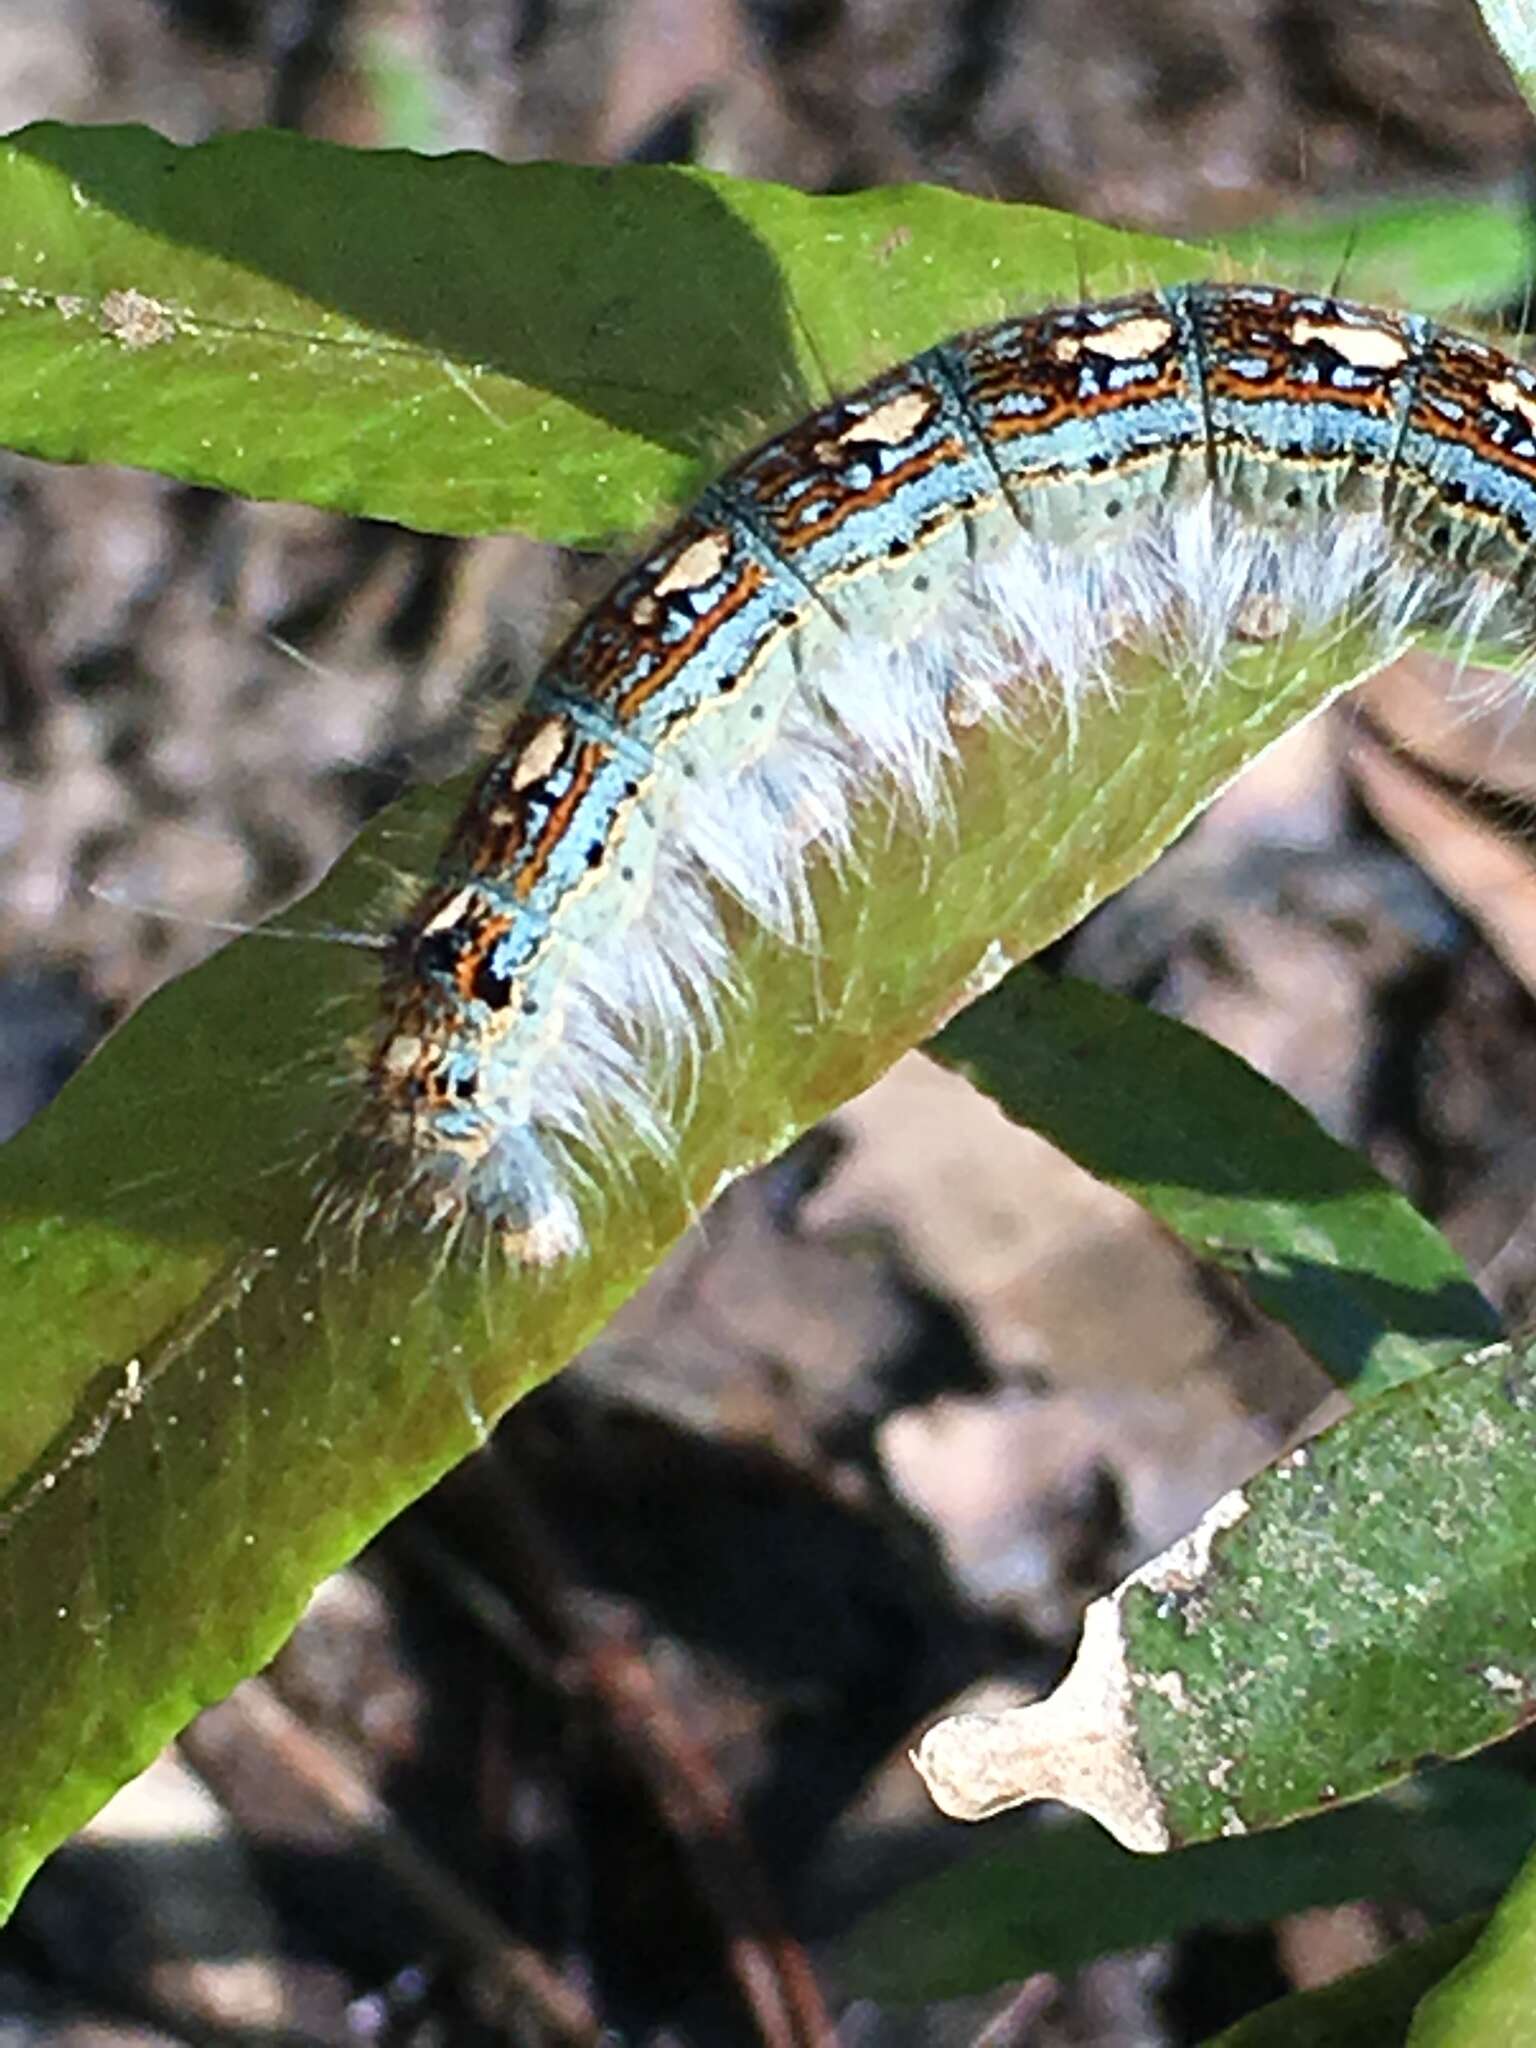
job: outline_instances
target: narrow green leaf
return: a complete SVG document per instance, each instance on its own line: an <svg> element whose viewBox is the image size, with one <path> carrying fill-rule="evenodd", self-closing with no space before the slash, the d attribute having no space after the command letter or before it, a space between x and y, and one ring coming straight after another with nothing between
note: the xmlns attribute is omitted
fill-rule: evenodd
<svg viewBox="0 0 1536 2048"><path fill-rule="evenodd" d="M1216 1504L1197 1530L1088 1609L1078 1661L1050 1699L996 1716L957 1716L927 1734L915 1759L945 1810L972 1819L1036 1797L1059 1797L1091 1813L1130 1847L1155 1850L1260 1830L1378 1791L1425 1763L1465 1755L1504 1738L1536 1715L1536 1499L1528 1482L1536 1446L1536 1346L1498 1345L1428 1377L1391 1389Z"/></svg>
<svg viewBox="0 0 1536 2048"><path fill-rule="evenodd" d="M1469 1955L1424 1998L1407 2033L1408 2048L1462 2048L1474 2043L1480 2048L1522 2048L1536 2037L1536 1856L1521 1871Z"/></svg>
<svg viewBox="0 0 1536 2048"><path fill-rule="evenodd" d="M1198 1254L1240 1275L1258 1305L1288 1326L1333 1376L1360 1399L1439 1366L1500 1334L1499 1321L1444 1238L1354 1152L1331 1139L1299 1105L1234 1055L1181 1024L1111 992L1024 968L950 1025L929 1049L939 1060L963 1073L1015 1120L1040 1132L1099 1178L1129 1194Z"/></svg>
<svg viewBox="0 0 1536 2048"><path fill-rule="evenodd" d="M1274 2002L1206 2043L1204 2048L1398 2048L1405 2042L1418 1999L1460 1961L1475 1941L1484 1923L1482 1916L1470 1916L1415 1943L1403 1945L1376 1964L1316 1990ZM1484 2036L1462 2036L1457 2048L1485 2048Z"/></svg>
<svg viewBox="0 0 1536 2048"><path fill-rule="evenodd" d="M1529 272L1528 209L1523 194L1512 192L1466 200L1443 194L1428 202L1397 201L1340 215L1308 214L1280 217L1221 238L1221 246L1242 272L1277 277L1457 320L1493 312L1517 300Z"/></svg>
<svg viewBox="0 0 1536 2048"><path fill-rule="evenodd" d="M135 127L72 129L46 123L0 143L0 443L56 460L130 463L261 497L290 498L443 532L515 531L580 546L605 546L692 497L730 452L946 332L1033 303L1205 272L1202 251L921 186L827 199L673 167L509 166L466 153L440 158L356 151L276 132L233 135L185 149Z"/></svg>
<svg viewBox="0 0 1536 2048"><path fill-rule="evenodd" d="M1027 1829L1002 1849L990 1849L881 1903L838 1947L838 1977L852 1993L885 2003L916 2004L979 1993L1038 1971L1066 1974L1098 1956L1172 1940L1202 1929L1260 1926L1289 1913L1367 1898L1444 1918L1488 1904L1513 1874L1536 1834L1536 1792L1514 1773L1477 1763L1452 1769L1360 1807L1307 1820L1275 1837L1209 1844L1154 1861L1124 1851L1095 1826L1073 1820Z"/></svg>

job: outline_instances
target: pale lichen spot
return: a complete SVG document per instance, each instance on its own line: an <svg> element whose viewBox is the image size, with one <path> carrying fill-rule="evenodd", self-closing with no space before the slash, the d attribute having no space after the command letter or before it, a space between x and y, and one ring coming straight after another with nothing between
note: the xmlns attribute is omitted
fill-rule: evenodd
<svg viewBox="0 0 1536 2048"><path fill-rule="evenodd" d="M885 401L850 423L837 438L840 444L874 443L885 446L898 446L912 438L926 423L935 409L935 401L929 393L912 389Z"/></svg>
<svg viewBox="0 0 1536 2048"><path fill-rule="evenodd" d="M161 302L133 288L108 291L101 301L99 320L102 331L129 350L145 349L172 339L176 332L176 324L168 307Z"/></svg>
<svg viewBox="0 0 1536 2048"><path fill-rule="evenodd" d="M659 607L653 595L646 593L641 596L631 605L630 612L632 622L643 628L647 628L654 624L659 614Z"/></svg>
<svg viewBox="0 0 1536 2048"><path fill-rule="evenodd" d="M1221 1496L1203 1516L1195 1529L1132 1574L1120 1592L1133 1585L1144 1585L1154 1593L1186 1594L1199 1587L1210 1567L1212 1547L1218 1537L1243 1519L1249 1511L1249 1503L1241 1487Z"/></svg>
<svg viewBox="0 0 1536 2048"><path fill-rule="evenodd" d="M1140 1674L1140 1683L1145 1689L1154 1693L1168 1704L1175 1712L1183 1714L1188 1712L1191 1704L1189 1692L1181 1673L1173 1669L1165 1671Z"/></svg>
<svg viewBox="0 0 1536 2048"><path fill-rule="evenodd" d="M1487 1665L1481 1673L1484 1683L1497 1695L1515 1698L1522 1696L1526 1690L1526 1685L1519 1675L1496 1665Z"/></svg>
<svg viewBox="0 0 1536 2048"><path fill-rule="evenodd" d="M556 766L565 743L566 732L565 721L558 717L551 717L542 722L513 764L509 785L513 791L521 791L545 779Z"/></svg>
<svg viewBox="0 0 1536 2048"><path fill-rule="evenodd" d="M1490 383L1487 388L1487 394L1490 401L1504 411L1516 413L1529 425L1536 429L1536 400L1511 378L1503 378Z"/></svg>
<svg viewBox="0 0 1536 2048"><path fill-rule="evenodd" d="M141 1358L134 1356L127 1360L123 1369L123 1380L112 1401L111 1405L119 1415L128 1416L138 1407L147 1389Z"/></svg>
<svg viewBox="0 0 1536 2048"><path fill-rule="evenodd" d="M728 534L712 530L688 544L654 585L654 595L660 597L693 590L705 585L717 576L729 558L730 544Z"/></svg>
<svg viewBox="0 0 1536 2048"><path fill-rule="evenodd" d="M1397 368L1408 359L1409 349L1402 337L1386 327L1314 320L1302 314L1292 324L1291 337L1299 345L1318 340L1355 368L1386 370Z"/></svg>

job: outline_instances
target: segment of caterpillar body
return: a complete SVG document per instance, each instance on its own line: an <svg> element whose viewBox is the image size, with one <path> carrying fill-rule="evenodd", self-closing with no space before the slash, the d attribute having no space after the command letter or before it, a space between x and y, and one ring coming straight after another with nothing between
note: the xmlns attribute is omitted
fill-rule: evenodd
<svg viewBox="0 0 1536 2048"><path fill-rule="evenodd" d="M589 613L547 664L461 817L431 885L397 935L386 972L384 1013L347 1169L353 1211L455 1226L472 1221L524 1263L545 1264L579 1251L581 1164L619 1124L664 1147L668 1120L651 1077L687 1065L730 983L725 895L779 932L808 936L807 853L847 851L856 805L882 788L931 815L961 725L1008 714L1044 686L1067 708L1100 683L1127 642L1150 647L1209 680L1233 640L1365 620L1385 653L1426 625L1504 640L1517 666L1536 661L1530 578L1536 523L1536 378L1498 350L1420 319L1270 287L1193 285L1007 321L929 349L747 454Z"/></svg>

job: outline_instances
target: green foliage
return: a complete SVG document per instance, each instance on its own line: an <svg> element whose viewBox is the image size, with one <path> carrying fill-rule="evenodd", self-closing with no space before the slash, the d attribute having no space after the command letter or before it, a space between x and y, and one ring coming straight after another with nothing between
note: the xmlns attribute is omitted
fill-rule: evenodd
<svg viewBox="0 0 1536 2048"><path fill-rule="evenodd" d="M1379 1963L1320 1988L1269 2004L1207 2044L1207 2048L1403 2048L1421 1998L1464 1958L1477 1939L1483 1923L1479 1917L1471 1916L1441 1928L1423 1940L1398 1947ZM1509 2048L1529 2037L1522 2033L1506 2037ZM1487 2037L1467 2034L1460 2041L1482 2043Z"/></svg>
<svg viewBox="0 0 1536 2048"><path fill-rule="evenodd" d="M1448 196L1425 203L1397 201L1340 216L1283 216L1222 238L1225 254L1243 270L1421 312L1464 323L1481 319L1518 300L1528 277L1528 214L1523 195L1512 192L1500 196L1459 199Z"/></svg>
<svg viewBox="0 0 1536 2048"><path fill-rule="evenodd" d="M585 1260L543 1276L462 1268L413 1236L315 1228L314 1195L354 1096L347 1043L369 1023L376 963L323 934L388 921L394 874L428 866L463 790L425 790L383 816L297 913L313 944L243 940L148 1004L0 1159L0 1286L15 1331L0 1426L0 1902L189 1716L277 1648L314 1585L475 1442L476 1429L562 1365L646 1275L724 1178L769 1157L1142 868L1249 760L1362 672L1358 643L1244 648L1223 684L1198 696L1144 660L1067 731L1043 702L1008 733L969 733L944 846L871 815L844 882L815 878L825 944L819 959L743 931L741 992L684 1108L674 1162L619 1148ZM0 150L0 441L60 460L111 461L456 533L503 528L585 545L634 534L690 494L723 454L847 380L1016 303L1101 293L1209 269L1203 253L1046 214L912 188L829 200L689 173L362 156L280 135L244 136L182 151L142 131L41 128ZM940 1051L1250 1284L1358 1392L1412 1377L1490 1334L1489 1314L1449 1250L1402 1202L1237 1066L1172 1029L1034 979L1012 981L947 1031Z"/></svg>
<svg viewBox="0 0 1536 2048"><path fill-rule="evenodd" d="M1489 2048L1516 2048L1536 2034L1536 1857L1528 1860L1470 1953L1427 1996L1417 2010L1407 2035L1408 2048L1460 2048L1467 2043L1489 2044Z"/></svg>
<svg viewBox="0 0 1536 2048"><path fill-rule="evenodd" d="M1242 1511L1213 1537L1207 1556L1172 1595L1137 1585L1125 1600L1124 1635L1127 1665L1141 1677L1134 1709L1139 1747L1176 1842L1208 1839L1231 1828L1261 1829L1376 1789L1426 1762L1467 1754L1518 1730L1531 1716L1536 1680L1531 1618L1536 1611L1536 1519L1528 1482L1536 1412L1536 1349L1500 1345L1384 1394L1257 1477L1242 1493Z"/></svg>
<svg viewBox="0 0 1536 2048"><path fill-rule="evenodd" d="M854 1995L907 2006L977 1993L1041 1970L1063 1975L1102 1954L1144 1947L1198 1930L1258 1926L1292 1913L1372 1897L1447 1918L1487 1905L1517 1869L1536 1828L1536 1793L1513 1773L1473 1763L1412 1784L1368 1805L1311 1819L1278 1835L1217 1842L1156 1859L1133 1855L1079 1817L1004 1823L1008 1841L999 1848L986 1831L953 1867L898 1894L873 1910L837 1953L838 1974Z"/></svg>
<svg viewBox="0 0 1536 2048"><path fill-rule="evenodd" d="M1206 271L1210 258L1176 244L918 186L830 199L673 168L510 167L479 156L357 152L276 132L237 135L182 149L143 129L24 129L0 148L0 443L55 460L131 463L258 497L290 498L451 534L511 530L576 546L604 547L635 534L694 495L727 455L841 387L961 326L996 318L1022 300L1063 299Z"/></svg>
<svg viewBox="0 0 1536 2048"><path fill-rule="evenodd" d="M1444 1239L1354 1153L1329 1138L1305 1111L1238 1059L1175 1022L1108 992L1020 968L992 998L958 1017L931 1049L992 1097L1011 1118L1041 1133L1100 1178L1133 1197L1201 1256L1241 1276L1257 1304L1290 1327L1323 1366L1360 1400L1462 1355L1470 1344L1498 1336L1499 1322Z"/></svg>

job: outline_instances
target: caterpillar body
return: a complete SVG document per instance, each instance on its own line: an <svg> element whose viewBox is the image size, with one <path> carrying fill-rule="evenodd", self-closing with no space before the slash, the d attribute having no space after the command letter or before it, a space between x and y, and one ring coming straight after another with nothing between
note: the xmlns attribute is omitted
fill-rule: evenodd
<svg viewBox="0 0 1536 2048"><path fill-rule="evenodd" d="M812 935L806 856L846 852L857 806L882 789L924 816L941 803L959 728L1016 711L1025 692L1055 691L1068 713L1128 642L1166 652L1199 684L1218 672L1232 640L1364 619L1385 652L1430 625L1501 642L1515 667L1536 666L1536 377L1497 349L1418 317L1271 287L1194 284L1008 320L932 347L761 445L729 469L579 624L546 664L461 816L435 875L387 953L383 1008L348 1167L353 1207L484 1234L525 1264L549 1264L581 1250L584 1166L618 1123L664 1148L669 1116L654 1076L686 1067L728 996L732 958L723 899L792 938Z"/></svg>

